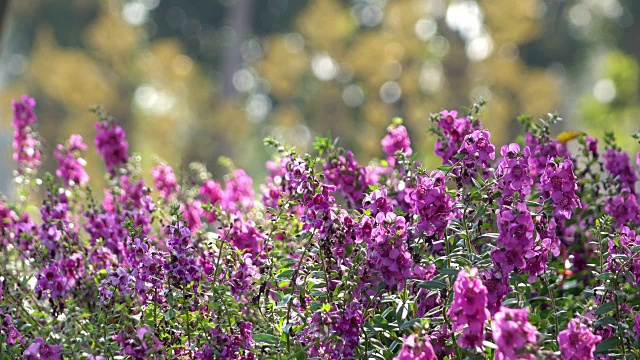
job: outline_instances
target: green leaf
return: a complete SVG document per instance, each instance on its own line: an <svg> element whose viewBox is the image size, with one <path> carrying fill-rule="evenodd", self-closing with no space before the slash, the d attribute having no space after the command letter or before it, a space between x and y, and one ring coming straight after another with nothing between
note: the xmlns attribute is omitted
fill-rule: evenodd
<svg viewBox="0 0 640 360"><path fill-rule="evenodd" d="M403 330L411 328L417 323L419 323L422 319L417 318L419 319L413 319L405 322L400 326L400 330Z"/></svg>
<svg viewBox="0 0 640 360"><path fill-rule="evenodd" d="M594 323L594 326L609 325L616 324L616 319L610 316L606 317L605 317L598 320Z"/></svg>
<svg viewBox="0 0 640 360"><path fill-rule="evenodd" d="M447 287L447 286L444 282L433 280L429 280L427 281L423 281L419 283L418 282L418 287L426 289L441 289Z"/></svg>
<svg viewBox="0 0 640 360"><path fill-rule="evenodd" d="M595 352L598 353L606 353L617 346L619 342L619 338L617 336L613 336L603 341L596 347Z"/></svg>
<svg viewBox="0 0 640 360"><path fill-rule="evenodd" d="M277 337L273 335L267 334L253 334L253 339L256 343L261 344L278 345L280 341L281 340Z"/></svg>
<svg viewBox="0 0 640 360"><path fill-rule="evenodd" d="M451 170L451 166L447 165L442 165L437 168L437 169L444 172L447 172Z"/></svg>
<svg viewBox="0 0 640 360"><path fill-rule="evenodd" d="M607 272L600 274L598 277L599 280L608 280L613 278L614 274L610 272Z"/></svg>
<svg viewBox="0 0 640 360"><path fill-rule="evenodd" d="M444 268L440 270L440 273L447 275L453 275L457 276L459 269L448 268Z"/></svg>
<svg viewBox="0 0 640 360"><path fill-rule="evenodd" d="M408 315L408 306L409 305L400 303L397 309L396 314L396 319L398 323L399 324L403 324Z"/></svg>
<svg viewBox="0 0 640 360"><path fill-rule="evenodd" d="M546 296L538 296L531 298L529 301L530 303L536 301L551 301L549 300L551 299Z"/></svg>
<svg viewBox="0 0 640 360"><path fill-rule="evenodd" d="M608 302L601 305L596 309L595 314L598 315L604 314L609 312L613 310L615 305L611 302Z"/></svg>

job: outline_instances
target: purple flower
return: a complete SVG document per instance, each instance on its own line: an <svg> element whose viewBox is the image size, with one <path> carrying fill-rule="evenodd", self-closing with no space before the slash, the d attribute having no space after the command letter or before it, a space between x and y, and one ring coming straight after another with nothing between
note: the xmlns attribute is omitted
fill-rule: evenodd
<svg viewBox="0 0 640 360"><path fill-rule="evenodd" d="M465 153L466 155L478 160L480 162L476 162L480 167L485 168L489 166L489 160L495 160L495 146L489 142L490 134L487 130L476 130L466 136L459 150L460 153Z"/></svg>
<svg viewBox="0 0 640 360"><path fill-rule="evenodd" d="M334 158L328 160L325 166L324 173L325 178L328 184L333 185L340 189L344 197L354 205L360 205L364 197L364 192L368 187L366 172L366 168L359 166L351 151L347 151L346 155L338 155Z"/></svg>
<svg viewBox="0 0 640 360"><path fill-rule="evenodd" d="M522 352L526 344L537 344L536 328L528 322L528 309L512 309L503 307L495 315L492 324L492 336L498 348L496 352L496 359L526 359L535 360L534 354L523 354Z"/></svg>
<svg viewBox="0 0 640 360"><path fill-rule="evenodd" d="M548 140L545 142L540 143L540 139L529 133L526 133L524 137L526 146L530 147L531 155L529 158L529 163L531 171L531 176L535 177L543 173L547 167L548 160L558 157L567 157L570 155L566 147L566 144L556 140Z"/></svg>
<svg viewBox="0 0 640 360"><path fill-rule="evenodd" d="M541 188L546 192L544 197L553 199L554 210L553 211L554 216L561 217L570 218L573 210L580 207L581 203L575 192L577 189L577 181L573 171L573 164L571 160L565 159L558 164L555 159L549 159L545 170L540 179Z"/></svg>
<svg viewBox="0 0 640 360"><path fill-rule="evenodd" d="M407 235L406 228L406 223L404 218L394 213L390 212L385 214L379 212L376 218L376 225L373 229L371 236L371 243L367 250L367 263L370 268L381 275L381 277L388 286L394 286L401 287L405 280L411 275L411 271L413 264L411 256L407 249L407 245L405 241Z"/></svg>
<svg viewBox="0 0 640 360"><path fill-rule="evenodd" d="M17 129L21 129L33 124L38 120L33 109L36 105L36 101L32 98L25 94L22 96L21 100L12 100L12 104L14 115L14 117L12 121L12 125Z"/></svg>
<svg viewBox="0 0 640 360"><path fill-rule="evenodd" d="M128 155L127 153L129 145L125 138L126 135L123 129L111 119L102 119L94 125L97 131L95 142L97 152L104 157L103 158L108 171L113 176L115 176L116 169L126 164L128 160Z"/></svg>
<svg viewBox="0 0 640 360"><path fill-rule="evenodd" d="M226 179L224 196L222 200L222 205L223 209L233 212L241 208L245 209L249 209L253 207L254 199L253 180L248 176L244 170L240 169L236 169L231 176Z"/></svg>
<svg viewBox="0 0 640 360"><path fill-rule="evenodd" d="M597 158L599 157L598 148L598 140L599 139L588 136L586 137L585 138L586 146L586 150L590 153L592 154L593 158Z"/></svg>
<svg viewBox="0 0 640 360"><path fill-rule="evenodd" d="M506 294L508 294L511 290L509 283L509 277L508 273L504 273L498 269L490 269L488 270L483 270L479 275L487 289L487 307L491 314L494 315L501 308L502 300Z"/></svg>
<svg viewBox="0 0 640 360"><path fill-rule="evenodd" d="M195 251L192 241L192 235L191 231L184 221L174 221L173 224L165 227L165 234L169 236L166 242L168 248L171 254L171 261L163 264L164 269L173 282L187 285L193 282L197 285L201 276L201 272L200 267L195 256Z"/></svg>
<svg viewBox="0 0 640 360"><path fill-rule="evenodd" d="M88 183L89 177L84 168L85 162L81 157L80 159L78 152L83 151L87 149L87 145L84 144L80 135L73 134L70 138L66 146L59 144L54 152L54 155L58 161L59 165L58 169L56 171L56 175L62 178L67 186L74 185L84 186Z"/></svg>
<svg viewBox="0 0 640 360"><path fill-rule="evenodd" d="M622 188L626 188L635 194L635 183L637 178L631 166L627 152L623 152L613 149L608 149L604 156L606 169L612 176L618 180Z"/></svg>
<svg viewBox="0 0 640 360"><path fill-rule="evenodd" d="M61 267L58 262L52 261L48 266L43 269L36 275L37 281L34 291L40 295L47 290L51 299L60 298L64 298L67 296L70 289L69 279L62 274Z"/></svg>
<svg viewBox="0 0 640 360"><path fill-rule="evenodd" d="M477 268L473 268L467 273L463 268L459 272L457 278L454 284L454 295L452 305L448 312L452 319L455 331L464 330L458 338L458 344L464 348L469 348L481 347L484 340L484 325L490 314L487 308L487 289L484 285L479 277Z"/></svg>
<svg viewBox="0 0 640 360"><path fill-rule="evenodd" d="M569 360L573 359L578 360L590 360L594 359L593 353L597 344L603 339L600 336L594 335L590 328L581 322L579 317L569 321L568 328L559 333L557 339L560 345L561 355L563 360Z"/></svg>
<svg viewBox="0 0 640 360"><path fill-rule="evenodd" d="M35 173L39 167L41 158L40 143L35 132L30 127L38 120L33 110L36 104L35 100L27 95L23 95L22 100L12 100L14 116L12 124L15 129L13 143L12 145L15 150L13 157L17 164L19 174L28 173Z"/></svg>
<svg viewBox="0 0 640 360"><path fill-rule="evenodd" d="M253 262L252 256L250 253L246 253L239 256L239 260L237 263L237 267L231 271L229 281L231 293L238 299L243 295L247 293L253 284L254 279L258 279L260 276L258 269Z"/></svg>
<svg viewBox="0 0 640 360"><path fill-rule="evenodd" d="M232 328L228 334L224 332L225 327L217 326L210 330L213 345L218 353L215 353L207 346L200 352L196 354L196 357L203 360L233 360L237 359L248 360L252 360L256 359L255 354L250 351L255 346L255 342L252 337L252 323L243 321L238 321L237 328Z"/></svg>
<svg viewBox="0 0 640 360"><path fill-rule="evenodd" d="M175 175L171 166L167 165L159 165L154 167L151 171L154 181L156 189L159 191L165 201L169 201L174 198L174 194L180 190L180 186L177 184L177 180Z"/></svg>
<svg viewBox="0 0 640 360"><path fill-rule="evenodd" d="M307 351L307 358L338 359L352 358L360 342L360 330L363 322L362 307L358 300L354 299L347 304L340 306L336 304L332 304L328 310L321 309L314 312L307 327L294 336L301 343L310 345ZM324 339L320 341L316 340Z"/></svg>
<svg viewBox="0 0 640 360"><path fill-rule="evenodd" d="M233 245L235 249L241 250L245 250L254 256L254 259L260 255L263 249L264 243L264 235L257 230L254 222L232 214L230 221L231 228L224 228L219 230L218 233L223 240L228 241Z"/></svg>
<svg viewBox="0 0 640 360"><path fill-rule="evenodd" d="M422 340L417 338L416 334L411 334L403 339L403 346L400 352L393 360L437 360L434 350L430 342L426 339Z"/></svg>
<svg viewBox="0 0 640 360"><path fill-rule="evenodd" d="M637 313L634 317L634 323L633 330L637 339L640 339L640 313Z"/></svg>
<svg viewBox="0 0 640 360"><path fill-rule="evenodd" d="M524 203L518 203L512 207L504 206L498 214L498 228L500 232L497 241L498 247L492 251L491 255L495 263L499 265L504 273L508 274L515 268L521 269L525 268L526 263L525 259L533 244L533 236L534 226L531 214Z"/></svg>
<svg viewBox="0 0 640 360"><path fill-rule="evenodd" d="M453 156L457 153L463 144L464 137L468 135L474 130L469 117L457 118L458 114L457 111L449 111L445 110L440 113L441 119L438 123L438 125L442 130L444 138L439 139L436 143L435 153L442 158L442 164L451 164Z"/></svg>
<svg viewBox="0 0 640 360"><path fill-rule="evenodd" d="M387 196L387 191L385 187L381 185L381 188L373 191L365 197L362 204L365 209L371 210L371 215L375 216L379 213L393 212L393 206L391 200Z"/></svg>
<svg viewBox="0 0 640 360"><path fill-rule="evenodd" d="M62 349L62 345L49 345L45 342L43 338L39 337L23 352L23 360L59 360L62 358L60 352Z"/></svg>
<svg viewBox="0 0 640 360"><path fill-rule="evenodd" d="M384 151L389 157L393 158L397 151L403 152L406 156L411 156L413 152L411 146L410 141L407 130L404 126L400 125L390 126L387 130L387 135L382 139L381 144Z"/></svg>
<svg viewBox="0 0 640 360"><path fill-rule="evenodd" d="M3 320L0 323L0 330L4 333L6 342L11 345L15 345L17 340L24 345L24 339L22 335L13 323L12 317L6 313ZM0 316L2 316L2 312L0 309Z"/></svg>
<svg viewBox="0 0 640 360"><path fill-rule="evenodd" d="M413 212L421 216L418 224L418 230L425 233L428 236L433 236L437 239L443 238L446 227L449 221L454 204L450 195L446 193L445 176L441 171L435 170L428 176L423 177L421 176L417 177L417 182L416 187L409 192L407 200L412 207Z"/></svg>
<svg viewBox="0 0 640 360"><path fill-rule="evenodd" d="M496 170L496 176L502 191L501 204L509 204L516 200L522 200L530 193L530 189L533 182L530 172L529 162L530 152L530 148L525 146L521 151L519 144L513 143L502 147L500 152L503 157ZM516 191L521 195L516 199L512 198Z"/></svg>
<svg viewBox="0 0 640 360"><path fill-rule="evenodd" d="M636 224L640 222L640 210L635 193L630 188L623 187L618 195L607 197L605 205L605 212L613 217L618 225L621 225L630 222Z"/></svg>

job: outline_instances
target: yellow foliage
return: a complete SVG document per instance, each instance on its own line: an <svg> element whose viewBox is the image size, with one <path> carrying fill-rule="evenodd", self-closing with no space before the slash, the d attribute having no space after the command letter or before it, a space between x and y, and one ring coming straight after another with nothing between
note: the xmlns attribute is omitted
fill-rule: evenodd
<svg viewBox="0 0 640 360"><path fill-rule="evenodd" d="M485 21L487 25L491 30L491 36L496 44L512 43L517 44L521 44L539 37L541 30L541 24L538 13L541 6L540 0L481 0L479 3L485 15Z"/></svg>
<svg viewBox="0 0 640 360"><path fill-rule="evenodd" d="M102 104L108 106L113 103L117 96L115 89L103 72L99 64L84 52L78 49L66 48L60 48L54 40L50 29L40 28L37 35L29 66L29 71L40 88L50 97L72 109L86 109L97 104Z"/></svg>
<svg viewBox="0 0 640 360"><path fill-rule="evenodd" d="M275 35L267 39L267 51L259 66L261 75L269 82L272 94L277 98L283 100L289 99L299 94L302 78L309 67L309 56L300 50L291 45L285 35Z"/></svg>
<svg viewBox="0 0 640 360"><path fill-rule="evenodd" d="M109 10L103 9L99 17L88 26L85 35L85 40L88 47L96 50L100 57L108 61L111 66L117 71L122 74L126 74L130 63L133 50L138 46L140 39L140 31L124 22L121 17Z"/></svg>
<svg viewBox="0 0 640 360"><path fill-rule="evenodd" d="M338 58L343 49L346 44L346 41L356 29L356 25L351 17L348 9L343 7L337 0L312 0L303 12L296 18L296 26L307 42L309 42L311 48L318 48L323 49L333 57Z"/></svg>

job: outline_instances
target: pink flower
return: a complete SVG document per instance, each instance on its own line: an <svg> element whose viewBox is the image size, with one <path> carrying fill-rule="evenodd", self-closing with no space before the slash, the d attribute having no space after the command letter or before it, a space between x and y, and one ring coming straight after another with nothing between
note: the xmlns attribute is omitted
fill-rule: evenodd
<svg viewBox="0 0 640 360"><path fill-rule="evenodd" d="M407 130L404 126L400 125L392 126L387 129L387 135L381 140L382 147L385 153L390 157L394 157L396 152L400 151L406 154L406 156L411 156L413 151L412 150L410 141Z"/></svg>
<svg viewBox="0 0 640 360"><path fill-rule="evenodd" d="M463 334L458 337L458 344L464 348L470 348L481 347L484 339L484 325L490 314L487 308L487 289L482 282L479 276L477 268L472 268L468 273L463 269L459 271L457 278L454 284L454 295L452 305L448 312L452 319L455 331L463 330Z"/></svg>
<svg viewBox="0 0 640 360"><path fill-rule="evenodd" d="M536 328L528 322L528 309L512 309L503 307L495 315L492 324L492 332L493 338L498 348L496 355L496 359L535 359L534 354L521 354L526 344L537 344Z"/></svg>
<svg viewBox="0 0 640 360"><path fill-rule="evenodd" d="M63 346L59 345L49 345L45 342L43 338L39 337L23 352L23 360L59 360L62 358L60 352Z"/></svg>
<svg viewBox="0 0 640 360"><path fill-rule="evenodd" d="M95 140L96 149L99 154L102 155L106 166L109 173L114 176L117 168L127 163L128 159L128 155L127 153L129 145L125 138L125 131L111 119L102 119L94 125L96 126L97 134Z"/></svg>
<svg viewBox="0 0 640 360"><path fill-rule="evenodd" d="M403 346L400 352L393 360L437 360L434 350L430 342L426 339L422 340L417 338L413 333L405 338L403 342Z"/></svg>
<svg viewBox="0 0 640 360"><path fill-rule="evenodd" d="M568 328L560 332L557 338L560 346L561 354L563 360L590 360L594 359L593 353L597 344L603 339L599 335L594 335L590 328L584 324L583 325L578 317L569 322Z"/></svg>

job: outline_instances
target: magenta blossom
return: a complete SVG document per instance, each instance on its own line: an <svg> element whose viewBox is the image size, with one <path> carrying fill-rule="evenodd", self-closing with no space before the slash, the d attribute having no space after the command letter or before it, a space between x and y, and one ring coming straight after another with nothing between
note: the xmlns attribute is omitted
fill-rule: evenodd
<svg viewBox="0 0 640 360"><path fill-rule="evenodd" d="M416 335L412 334L405 338L403 342L403 346L399 354L393 360L437 360L434 350L431 344L427 339L421 340Z"/></svg>
<svg viewBox="0 0 640 360"><path fill-rule="evenodd" d="M128 162L128 155L127 153L129 145L125 138L125 131L111 119L102 119L94 125L97 131L95 142L97 152L102 155L107 169L112 176L114 176L117 168L122 166Z"/></svg>
<svg viewBox="0 0 640 360"><path fill-rule="evenodd" d="M396 152L400 151L406 154L406 156L411 156L413 152L407 130L404 126L400 125L395 125L397 126L392 126L387 129L387 135L383 138L381 142L384 152L390 157L394 157Z"/></svg>
<svg viewBox="0 0 640 360"><path fill-rule="evenodd" d="M540 179L541 188L547 193L546 197L552 199L554 207L553 214L558 217L570 218L573 210L581 206L580 200L575 193L577 189L577 181L573 171L573 164L571 160L567 159L557 163L555 159L549 159L547 166Z"/></svg>
<svg viewBox="0 0 640 360"><path fill-rule="evenodd" d="M581 323L580 318L575 318L568 323L568 328L559 333L557 339L559 343L562 357L563 360L590 360L594 359L593 353L597 344L603 339L599 335L594 335L590 328L586 325Z"/></svg>
<svg viewBox="0 0 640 360"><path fill-rule="evenodd" d="M58 360L62 359L60 352L63 346L59 345L49 345L45 342L43 338L39 337L23 352L23 360Z"/></svg>
<svg viewBox="0 0 640 360"><path fill-rule="evenodd" d="M88 148L86 144L84 144L81 136L76 134L70 136L70 138L66 145L58 144L57 148L54 152L54 155L59 162L59 166L55 174L63 179L68 186L73 184L83 186L87 184L89 180L89 177L84 168L85 162L80 156L80 151L84 151Z"/></svg>
<svg viewBox="0 0 640 360"><path fill-rule="evenodd" d="M491 326L493 338L498 347L495 359L503 360L514 359L520 359L535 360L534 354L527 354L523 353L527 344L537 344L537 336L535 327L528 322L528 309L512 309L503 307L495 315Z"/></svg>
<svg viewBox="0 0 640 360"><path fill-rule="evenodd" d="M451 307L448 311L448 315L452 318L454 329L456 331L463 330L462 334L458 337L458 346L469 349L477 347L481 347L484 340L484 324L490 316L489 310L487 308L487 289L478 275L478 268L472 268L468 273L463 269L459 271L457 278L454 284L454 295Z"/></svg>

